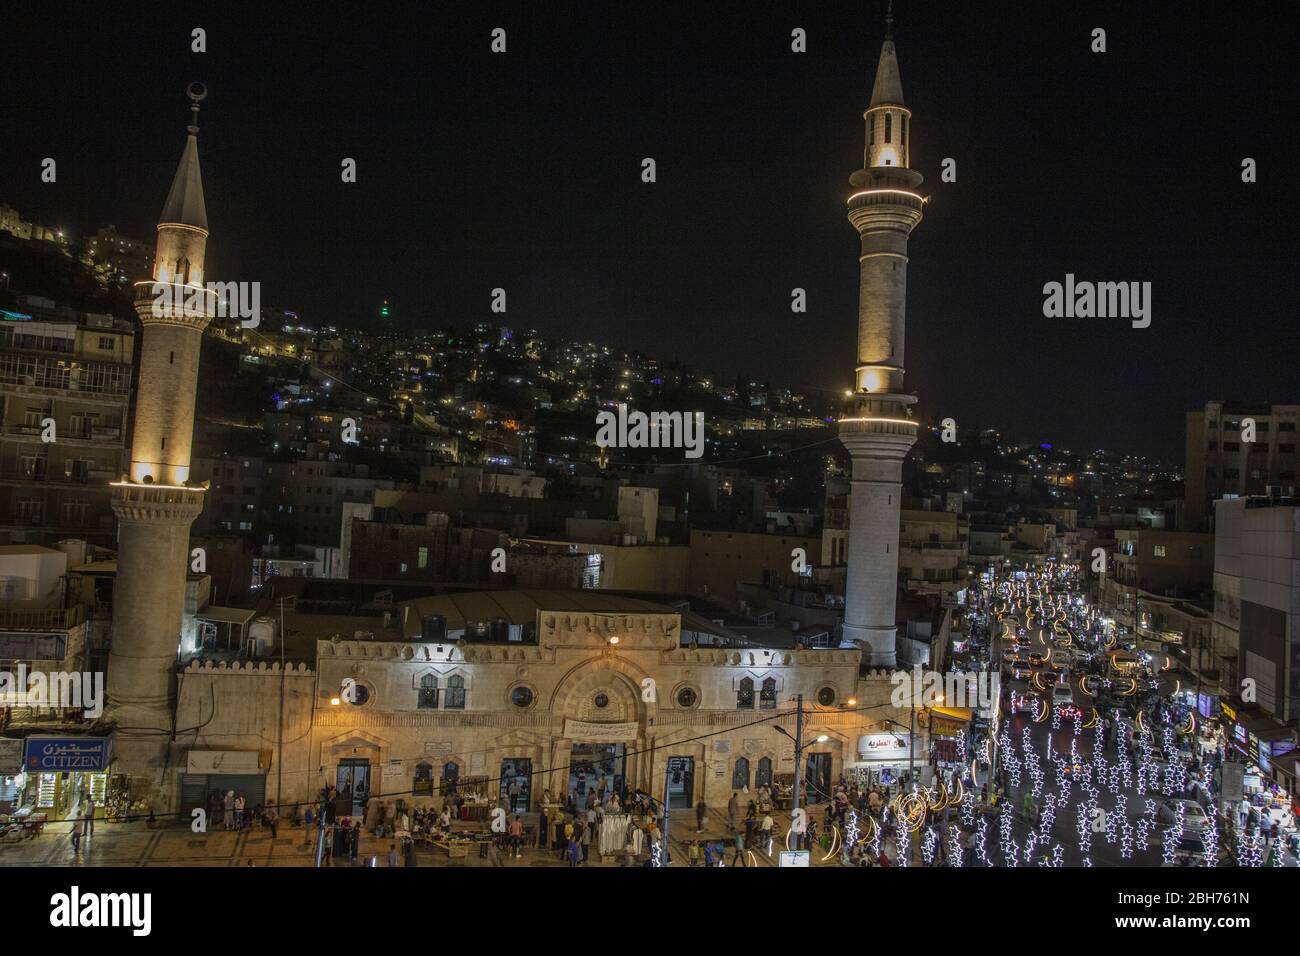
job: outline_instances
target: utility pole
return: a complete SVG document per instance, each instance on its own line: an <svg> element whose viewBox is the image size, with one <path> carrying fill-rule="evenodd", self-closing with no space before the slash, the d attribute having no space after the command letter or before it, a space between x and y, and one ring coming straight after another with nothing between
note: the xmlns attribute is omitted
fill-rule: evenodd
<svg viewBox="0 0 1300 956"><path fill-rule="evenodd" d="M914 684L910 697L911 705L909 743L909 784L914 787L916 785L915 764L916 720L916 689Z"/></svg>
<svg viewBox="0 0 1300 956"><path fill-rule="evenodd" d="M669 834L670 795L671 777L671 757L666 759L665 770L665 784L663 808L663 834L662 832L664 867L671 865L671 858Z"/></svg>
<svg viewBox="0 0 1300 956"><path fill-rule="evenodd" d="M794 783L792 798L792 821L799 808L802 794L802 737L803 715L803 694L798 694L796 700L797 705L796 718ZM802 834L796 833L796 849L802 849Z"/></svg>
<svg viewBox="0 0 1300 956"><path fill-rule="evenodd" d="M286 632L284 622L284 597L280 598L280 633L279 637L281 669L280 669L276 764L277 768L277 779L276 802L277 806L283 806L283 792L282 787L283 759L284 711L285 689L285 648Z"/></svg>

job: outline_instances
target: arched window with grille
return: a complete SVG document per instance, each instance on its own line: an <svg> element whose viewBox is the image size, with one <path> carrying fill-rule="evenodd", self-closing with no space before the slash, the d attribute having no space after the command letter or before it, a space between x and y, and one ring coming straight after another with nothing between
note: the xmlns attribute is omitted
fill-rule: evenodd
<svg viewBox="0 0 1300 956"><path fill-rule="evenodd" d="M758 762L756 771L755 782L756 787L766 786L770 787L772 783L772 763L771 759L767 757L762 757Z"/></svg>
<svg viewBox="0 0 1300 956"><path fill-rule="evenodd" d="M416 765L413 786L413 795L428 795L432 793L433 785L433 766L425 761Z"/></svg>
<svg viewBox="0 0 1300 956"><path fill-rule="evenodd" d="M769 677L763 680L761 687L760 698L760 709L775 709L777 700L777 686L774 678Z"/></svg>
<svg viewBox="0 0 1300 956"><path fill-rule="evenodd" d="M418 709L436 709L438 705L438 698L439 692L437 676L433 674L426 674L421 677L417 705Z"/></svg>
<svg viewBox="0 0 1300 956"><path fill-rule="evenodd" d="M741 757L736 760L733 773L732 788L736 790L746 789L749 785L750 773L749 761L746 757Z"/></svg>
<svg viewBox="0 0 1300 956"><path fill-rule="evenodd" d="M455 793L459 777L459 765L453 761L449 761L442 767L440 793L444 795Z"/></svg>
<svg viewBox="0 0 1300 956"><path fill-rule="evenodd" d="M747 677L740 681L737 693L737 709L754 709L754 683L751 678Z"/></svg>
<svg viewBox="0 0 1300 956"><path fill-rule="evenodd" d="M460 675L453 675L447 679L446 695L444 709L464 709L466 701L464 678Z"/></svg>

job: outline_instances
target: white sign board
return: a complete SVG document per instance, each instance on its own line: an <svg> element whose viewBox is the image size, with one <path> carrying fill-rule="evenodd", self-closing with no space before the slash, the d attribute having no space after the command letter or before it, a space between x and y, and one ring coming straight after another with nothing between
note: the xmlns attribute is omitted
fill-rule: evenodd
<svg viewBox="0 0 1300 956"><path fill-rule="evenodd" d="M195 775L230 774L250 774L259 772L259 751L210 751L190 750L187 755L187 773Z"/></svg>
<svg viewBox="0 0 1300 956"><path fill-rule="evenodd" d="M878 760L882 761L895 760L906 760L909 756L908 742L906 737L890 733L876 733L859 736L857 748L861 760Z"/></svg>
<svg viewBox="0 0 1300 956"><path fill-rule="evenodd" d="M637 740L638 722L612 722L608 723L580 721L566 718L564 726L564 737L574 741L603 742L631 742Z"/></svg>
<svg viewBox="0 0 1300 956"><path fill-rule="evenodd" d="M779 867L810 867L810 851L804 850L797 851L782 851L779 855Z"/></svg>

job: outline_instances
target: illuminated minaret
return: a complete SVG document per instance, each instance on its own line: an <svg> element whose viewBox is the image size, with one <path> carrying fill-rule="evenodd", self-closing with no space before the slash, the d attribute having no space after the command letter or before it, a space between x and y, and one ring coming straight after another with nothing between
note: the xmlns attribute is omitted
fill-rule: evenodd
<svg viewBox="0 0 1300 956"><path fill-rule="evenodd" d="M169 736L155 732L173 730L173 673L182 626L191 524L203 509L203 488L188 485L196 387L202 334L214 315L214 295L204 290L204 262L208 229L196 141L198 104L207 93L200 83L189 88L192 115L187 140L159 221L153 277L135 284L135 309L143 327L129 475L112 487L113 510L119 521L117 572L113 600L113 630L108 673L108 717L119 727L114 749L122 769L132 775L133 792L158 805L170 799L162 787L162 769Z"/></svg>
<svg viewBox="0 0 1300 956"><path fill-rule="evenodd" d="M924 177L909 167L910 111L905 107L891 28L883 44L869 106L864 115L867 129L863 168L849 177L854 190L847 203L849 219L861 237L856 377L852 412L840 421L839 437L852 459L845 617L843 628L843 646L861 646L872 665L895 665L895 626L902 463L917 438L917 428L907 414L916 397L904 393L904 339L908 236L922 218L922 198L916 191Z"/></svg>

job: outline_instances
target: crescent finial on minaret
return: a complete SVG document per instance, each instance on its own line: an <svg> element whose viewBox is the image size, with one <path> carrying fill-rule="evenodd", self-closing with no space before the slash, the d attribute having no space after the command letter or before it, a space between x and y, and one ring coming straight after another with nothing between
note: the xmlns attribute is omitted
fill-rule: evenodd
<svg viewBox="0 0 1300 956"><path fill-rule="evenodd" d="M191 103L190 109L192 113L191 124L186 128L189 133L194 134L198 133L197 116L200 108L199 104L208 94L207 88L203 83L195 81L189 84L186 91Z"/></svg>

